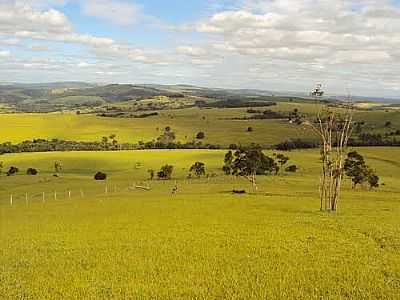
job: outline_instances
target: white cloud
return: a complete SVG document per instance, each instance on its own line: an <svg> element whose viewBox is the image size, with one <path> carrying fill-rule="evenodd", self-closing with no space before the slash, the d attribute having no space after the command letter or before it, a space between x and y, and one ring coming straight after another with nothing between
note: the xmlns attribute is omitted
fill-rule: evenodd
<svg viewBox="0 0 400 300"><path fill-rule="evenodd" d="M5 50L0 50L0 58L6 58L11 56L11 53L9 51Z"/></svg>
<svg viewBox="0 0 400 300"><path fill-rule="evenodd" d="M123 26L127 26L135 24L141 16L142 10L140 6L131 2L124 1L110 0L86 0L81 2L81 8L84 15L93 17L114 23L115 24Z"/></svg>

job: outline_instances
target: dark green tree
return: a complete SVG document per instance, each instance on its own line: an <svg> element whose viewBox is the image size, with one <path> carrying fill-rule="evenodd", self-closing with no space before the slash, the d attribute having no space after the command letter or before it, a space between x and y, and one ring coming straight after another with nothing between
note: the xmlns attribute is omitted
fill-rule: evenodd
<svg viewBox="0 0 400 300"><path fill-rule="evenodd" d="M191 166L189 171L199 178L202 176L205 176L206 172L205 165L203 162L197 162Z"/></svg>
<svg viewBox="0 0 400 300"><path fill-rule="evenodd" d="M157 177L160 179L168 180L171 179L174 167L171 165L167 165L169 164L162 166L160 170L157 174Z"/></svg>
<svg viewBox="0 0 400 300"><path fill-rule="evenodd" d="M275 161L271 158L265 155L262 151L261 147L257 145L252 145L248 147L241 147L237 150L235 152L231 158L232 153L228 152L225 157L225 163L226 171L229 169L231 175L238 176L248 179L252 185L253 189L257 191L257 175L266 175L275 172L279 168Z"/></svg>

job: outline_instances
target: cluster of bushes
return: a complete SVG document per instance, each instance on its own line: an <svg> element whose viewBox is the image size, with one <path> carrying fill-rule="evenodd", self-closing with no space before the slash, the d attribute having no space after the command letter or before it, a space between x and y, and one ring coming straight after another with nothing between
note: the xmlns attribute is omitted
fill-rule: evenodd
<svg viewBox="0 0 400 300"><path fill-rule="evenodd" d="M275 145L273 148L280 151L289 151L297 149L309 149L316 148L320 145L317 143L318 142L299 139L295 139L291 140L287 140L281 143Z"/></svg>
<svg viewBox="0 0 400 300"><path fill-rule="evenodd" d="M137 114L127 113L123 111L122 111L120 112L105 112L97 114L97 116L103 117L120 118L145 118L149 117L158 116L159 114L158 112L144 113L136 115Z"/></svg>
<svg viewBox="0 0 400 300"><path fill-rule="evenodd" d="M385 138L382 134L378 133L360 133L357 138L353 138L349 140L349 145L352 146L400 146L400 140L399 140L395 138Z"/></svg>
<svg viewBox="0 0 400 300"><path fill-rule="evenodd" d="M113 134L109 137L104 137L99 141L88 142L78 141L72 141L56 139L49 140L43 139L36 139L14 144L8 142L0 144L0 154L12 153L35 152L73 151L101 151L124 150L163 149L220 149L220 145L204 144L199 141L193 141L184 143L176 142L174 133L170 132L160 137L156 140L145 142L142 141L136 144L130 143L121 143L120 145ZM204 133L199 132L196 137L198 139L204 139Z"/></svg>
<svg viewBox="0 0 400 300"><path fill-rule="evenodd" d="M14 166L11 166L6 173L7 176L17 175L15 174L19 173L19 168ZM32 176L36 176L38 174L38 170L34 168L28 168L26 172L26 174ZM0 175L1 173L3 168L3 164L1 161L0 166Z"/></svg>
<svg viewBox="0 0 400 300"><path fill-rule="evenodd" d="M281 113L270 110L265 110L263 111L250 109L246 112L253 114L253 115L249 117L235 118L230 118L233 120L253 120L272 119L284 119L287 117L286 116L281 114Z"/></svg>
<svg viewBox="0 0 400 300"><path fill-rule="evenodd" d="M197 105L199 105L199 107L220 108L236 108L255 107L264 107L273 106L277 105L276 102L264 101L253 101L246 99L230 98L232 99L221 100L214 102L197 102Z"/></svg>

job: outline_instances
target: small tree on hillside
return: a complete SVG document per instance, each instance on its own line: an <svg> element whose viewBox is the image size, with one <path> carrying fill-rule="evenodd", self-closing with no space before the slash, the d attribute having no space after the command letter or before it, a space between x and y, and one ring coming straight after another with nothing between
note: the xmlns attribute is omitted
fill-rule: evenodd
<svg viewBox="0 0 400 300"><path fill-rule="evenodd" d="M171 179L174 167L171 165L167 165L169 164L162 166L160 171L157 174L158 178L161 179L167 180Z"/></svg>
<svg viewBox="0 0 400 300"><path fill-rule="evenodd" d="M176 137L175 133L172 131L171 127L167 126L164 131L162 135L161 135L157 138L157 142L163 145L167 145L172 143L175 141Z"/></svg>
<svg viewBox="0 0 400 300"><path fill-rule="evenodd" d="M202 162L197 162L191 166L189 171L199 178L202 176L205 176L206 172L205 168L205 164Z"/></svg>
<svg viewBox="0 0 400 300"><path fill-rule="evenodd" d="M232 154L230 150L225 157L225 163L224 168L227 174L228 169L230 173L235 176L240 176L250 181L254 190L258 190L257 183L257 175L265 175L269 173L275 172L278 167L275 161L271 158L265 155L262 151L260 146L253 145L249 147L242 147L237 150L231 158Z"/></svg>
<svg viewBox="0 0 400 300"><path fill-rule="evenodd" d="M379 178L376 174L370 167L366 165L365 161L362 155L355 151L348 153L344 166L345 173L352 181L352 188L355 189L357 185L362 185L360 184L368 183L370 189L379 187Z"/></svg>

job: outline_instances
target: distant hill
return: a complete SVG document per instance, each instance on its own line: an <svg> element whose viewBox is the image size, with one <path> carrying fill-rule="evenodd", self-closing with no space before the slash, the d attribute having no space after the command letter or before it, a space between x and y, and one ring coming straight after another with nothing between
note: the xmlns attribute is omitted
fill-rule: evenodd
<svg viewBox="0 0 400 300"><path fill-rule="evenodd" d="M210 101L232 101L236 103L242 102L244 103L258 101L275 102L292 100L307 101L311 98L307 93L287 92L283 91L277 92L268 90L248 89L235 89L209 88L190 85L129 84L114 84L100 85L82 82L56 82L52 83L39 83L35 84L15 83L0 83L0 103L4 103L11 106L20 111L52 111L72 108L77 108L81 106L95 107L112 103L147 100L162 96L172 99L191 99L193 103L197 100ZM390 99L382 98L353 96L353 101L371 101L387 103L394 103L399 102L395 99ZM331 101L345 100L346 96L336 95L324 97L324 100Z"/></svg>

